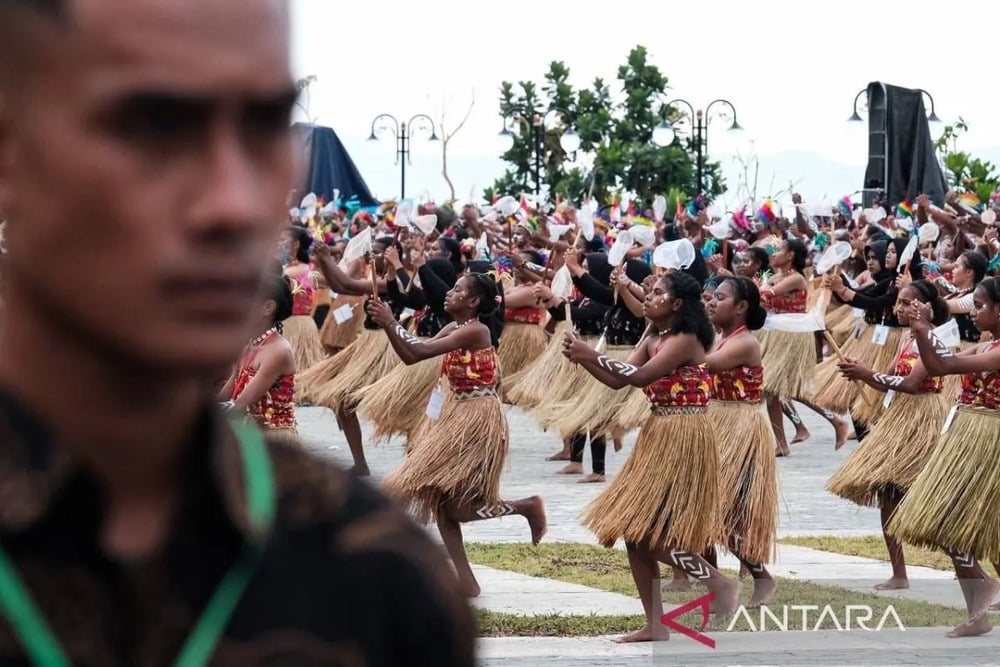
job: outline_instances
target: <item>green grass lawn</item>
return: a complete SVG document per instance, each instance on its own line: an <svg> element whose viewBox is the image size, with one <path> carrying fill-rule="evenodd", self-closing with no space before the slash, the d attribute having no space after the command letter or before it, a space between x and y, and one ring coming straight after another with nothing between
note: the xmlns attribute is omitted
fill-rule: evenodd
<svg viewBox="0 0 1000 667"><path fill-rule="evenodd" d="M624 551L583 544L488 544L472 543L467 545L470 561L480 565L582 585L636 598L636 616L573 616L569 615L523 616L479 611L480 633L485 636L576 636L610 634L638 629L643 624L641 608ZM957 609L923 602L888 598L778 577L778 591L768 607L780 617L782 605L830 605L843 625L846 605L869 605L874 613L869 626L875 626L890 603L906 627L955 626L965 620L965 613ZM663 599L667 609L683 604L704 593L703 587L695 586L691 592L682 593L664 592ZM700 623L699 611L679 618L685 625L697 627ZM801 628L801 612L790 611L789 630ZM738 614L732 631L753 629ZM748 603L753 584L747 580L741 598L742 603ZM833 619L824 618L820 628L837 629ZM755 624L759 622L759 611L749 610L750 616ZM811 628L819 615L818 610L809 616ZM662 566L662 575L670 577L670 568ZM896 628L894 621L889 620L885 627Z"/></svg>
<svg viewBox="0 0 1000 667"><path fill-rule="evenodd" d="M801 537L785 538L778 541L782 544L800 546L828 552L888 561L889 557L882 536L844 537L805 536ZM904 555L907 565L920 566L943 570L953 570L950 558L940 551L907 545L904 545ZM982 563L985 571L993 576L997 574L992 564Z"/></svg>

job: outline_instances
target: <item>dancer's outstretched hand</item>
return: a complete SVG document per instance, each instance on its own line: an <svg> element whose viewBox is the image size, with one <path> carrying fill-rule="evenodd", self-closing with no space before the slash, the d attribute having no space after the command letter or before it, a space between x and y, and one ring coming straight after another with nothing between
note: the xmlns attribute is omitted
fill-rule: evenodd
<svg viewBox="0 0 1000 667"><path fill-rule="evenodd" d="M566 331L563 344L563 353L566 358L575 363L579 363L586 359L594 356L594 350L576 334Z"/></svg>
<svg viewBox="0 0 1000 667"><path fill-rule="evenodd" d="M388 327L396 322L395 318L389 306L384 301L371 299L366 304L366 312L373 321L381 327Z"/></svg>

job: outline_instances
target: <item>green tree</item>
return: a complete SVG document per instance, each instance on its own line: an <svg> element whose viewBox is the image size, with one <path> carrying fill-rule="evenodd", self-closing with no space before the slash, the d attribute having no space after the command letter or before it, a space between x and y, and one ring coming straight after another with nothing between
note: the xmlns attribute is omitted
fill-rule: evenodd
<svg viewBox="0 0 1000 667"><path fill-rule="evenodd" d="M949 186L975 193L981 202L987 202L994 191L1000 188L1000 177L993 163L976 158L967 152L958 150L958 138L968 131L968 124L960 116L957 122L945 127L942 135L935 143L935 148L941 161Z"/></svg>
<svg viewBox="0 0 1000 667"><path fill-rule="evenodd" d="M614 193L624 191L634 194L642 205L648 206L654 197L676 187L693 195L697 190L691 133L667 147L656 146L652 141L653 129L668 115L672 124L684 118L675 107L666 108L668 79L657 67L649 62L646 47L635 46L617 72L618 89L615 94L603 79L597 78L589 88L575 89L568 82L570 71L564 62L552 62L540 87L531 81L503 82L500 91L500 112L506 118L515 120L513 145L502 157L510 166L490 191L514 194L533 191L535 163L532 128L536 109L550 121L542 140L541 181L550 194L577 200L589 190L605 205ZM586 168L572 163L559 142L568 123L580 136L580 152L592 157L592 166ZM725 189L718 162L706 162L704 166L706 195L718 195ZM546 113L561 108L570 114L569 120L557 112Z"/></svg>

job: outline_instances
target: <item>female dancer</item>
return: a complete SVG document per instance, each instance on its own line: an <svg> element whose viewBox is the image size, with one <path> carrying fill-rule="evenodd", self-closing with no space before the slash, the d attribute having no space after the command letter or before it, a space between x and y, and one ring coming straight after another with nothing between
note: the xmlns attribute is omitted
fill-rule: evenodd
<svg viewBox="0 0 1000 667"><path fill-rule="evenodd" d="M775 439L767 419L760 410L764 372L760 343L752 333L762 327L766 317L756 285L746 277L730 277L722 280L707 308L714 325L724 336L707 358L709 371L713 374L714 386L709 411L719 442L720 466L721 516L728 547L754 579L754 592L748 606L758 607L769 602L777 585L763 564L772 558L777 525L778 489L774 457Z"/></svg>
<svg viewBox="0 0 1000 667"><path fill-rule="evenodd" d="M853 360L839 364L840 371L848 379L861 381L885 394L888 407L874 425L870 433L848 457L827 483L827 490L858 505L880 508L883 534L892 567L892 578L875 586L876 591L909 588L902 543L887 532L886 527L896 508L926 463L937 443L939 432L948 408L948 402L942 399L942 378L929 376L920 358L914 337L906 332L891 374L885 374L862 365ZM900 289L895 308L900 324L908 325L907 313L913 303L930 304L935 325L943 324L949 317L947 306L930 283L920 280Z"/></svg>
<svg viewBox="0 0 1000 667"><path fill-rule="evenodd" d="M757 336L760 341L766 371L763 389L766 399L768 412L777 443L776 455L787 456L791 453L784 432L781 398L796 400L812 408L826 418L835 429L835 449L843 447L850 428L845 420L829 411L811 405L812 382L817 362L814 332L795 332L770 329L758 331ZM804 244L797 240L785 240L770 258L770 265L775 271L761 288L760 293L768 312L775 314L790 313L805 313L809 286L803 273L808 253Z"/></svg>
<svg viewBox="0 0 1000 667"><path fill-rule="evenodd" d="M379 300L368 303L368 315L384 330L394 351L405 364L415 364L426 358L443 356L441 373L448 383L447 394L437 394L426 407L431 424L420 432L407 457L383 484L389 493L410 503L421 521L436 520L441 537L456 568L461 585L470 598L481 592L465 553L460 523L517 514L528 519L533 545L541 540L547 529L543 500L537 496L511 502L500 498L500 478L509 448L508 425L497 391L496 335L485 322L502 302L501 289L487 274L468 274L447 295L445 306L454 319L434 339L421 342L396 321L389 307Z"/></svg>
<svg viewBox="0 0 1000 667"><path fill-rule="evenodd" d="M627 362L617 362L599 353L571 333L565 336L565 355L610 388L640 387L649 399L651 412L626 463L607 489L590 504L582 519L604 546L611 547L620 537L625 540L631 571L646 614L646 627L619 639L625 642L650 641L660 626L653 600L653 584L659 577L659 561L683 569L716 593L714 612L725 616L735 608L741 584L724 576L699 555L716 542L722 531L718 519L718 444L713 425L707 414L712 382L705 356L715 336L702 304L700 282L685 273L676 272L663 276L645 298L645 314L658 333L643 340Z"/></svg>
<svg viewBox="0 0 1000 667"><path fill-rule="evenodd" d="M322 360L325 355L320 341L319 330L313 317L313 309L317 286L316 274L310 262L310 249L312 240L305 228L295 225L288 229L287 239L289 260L283 271L291 282L293 299L293 314L284 323L284 336L291 345L295 355L296 369L304 370Z"/></svg>
<svg viewBox="0 0 1000 667"><path fill-rule="evenodd" d="M1000 562L1000 434L999 423L1000 394L1000 280L987 277L974 292L975 324L980 331L992 333L994 340L956 354L929 332L933 315L930 305L912 304L907 315L921 358L929 373L936 375L959 374L963 375L962 394L947 416L937 446L890 521L888 531L904 542L943 549L951 558L966 601L969 619L948 634L952 637L982 635L993 629L987 609L1000 588L1000 584L985 574L979 564L980 557Z"/></svg>
<svg viewBox="0 0 1000 667"><path fill-rule="evenodd" d="M282 335L283 321L290 317L293 310L293 300L291 288L278 266L271 277L271 295L262 307L258 329L263 332L247 345L236 366L233 373L220 392L220 399L227 410L234 412L247 412L261 428L270 431L282 431L294 436L297 431L294 404L294 389L295 358L290 344Z"/></svg>
<svg viewBox="0 0 1000 667"><path fill-rule="evenodd" d="M527 266L530 261L540 267L545 262L536 251L526 250L512 257L515 265L514 272L518 284L508 290L504 296L506 324L499 354L501 376L501 394L505 403L511 403L510 394L515 390L518 377L524 377L522 372L544 353L547 342L545 328L546 310L540 307L532 289L538 281L536 273Z"/></svg>

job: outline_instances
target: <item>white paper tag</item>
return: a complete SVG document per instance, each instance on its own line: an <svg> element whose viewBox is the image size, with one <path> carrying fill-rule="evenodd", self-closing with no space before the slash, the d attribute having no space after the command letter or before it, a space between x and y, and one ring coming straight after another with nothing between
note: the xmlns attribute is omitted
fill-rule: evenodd
<svg viewBox="0 0 1000 667"><path fill-rule="evenodd" d="M893 400L895 396L895 391L891 389L886 391L884 396L883 405L883 409L888 409Z"/></svg>
<svg viewBox="0 0 1000 667"><path fill-rule="evenodd" d="M435 420L440 416L445 396L439 389L434 389L430 397L426 410L426 414L431 420Z"/></svg>
<svg viewBox="0 0 1000 667"><path fill-rule="evenodd" d="M876 345L883 346L887 343L889 332L889 327L885 325L876 325L873 333L872 342Z"/></svg>
<svg viewBox="0 0 1000 667"><path fill-rule="evenodd" d="M949 429L957 413L958 405L953 405L948 414L942 428L941 434L946 433Z"/></svg>
<svg viewBox="0 0 1000 667"><path fill-rule="evenodd" d="M865 313L864 309L860 308L852 308L852 310L854 318L859 319L863 318Z"/></svg>
<svg viewBox="0 0 1000 667"><path fill-rule="evenodd" d="M331 289L329 291L329 295L331 299L335 299L339 297L339 294L335 291Z"/></svg>
<svg viewBox="0 0 1000 667"><path fill-rule="evenodd" d="M413 308L406 308L401 312L400 319L401 321L410 318L414 316L416 312Z"/></svg>
<svg viewBox="0 0 1000 667"><path fill-rule="evenodd" d="M343 324L354 317L353 309L351 304L345 304L334 311L334 317L337 324Z"/></svg>

